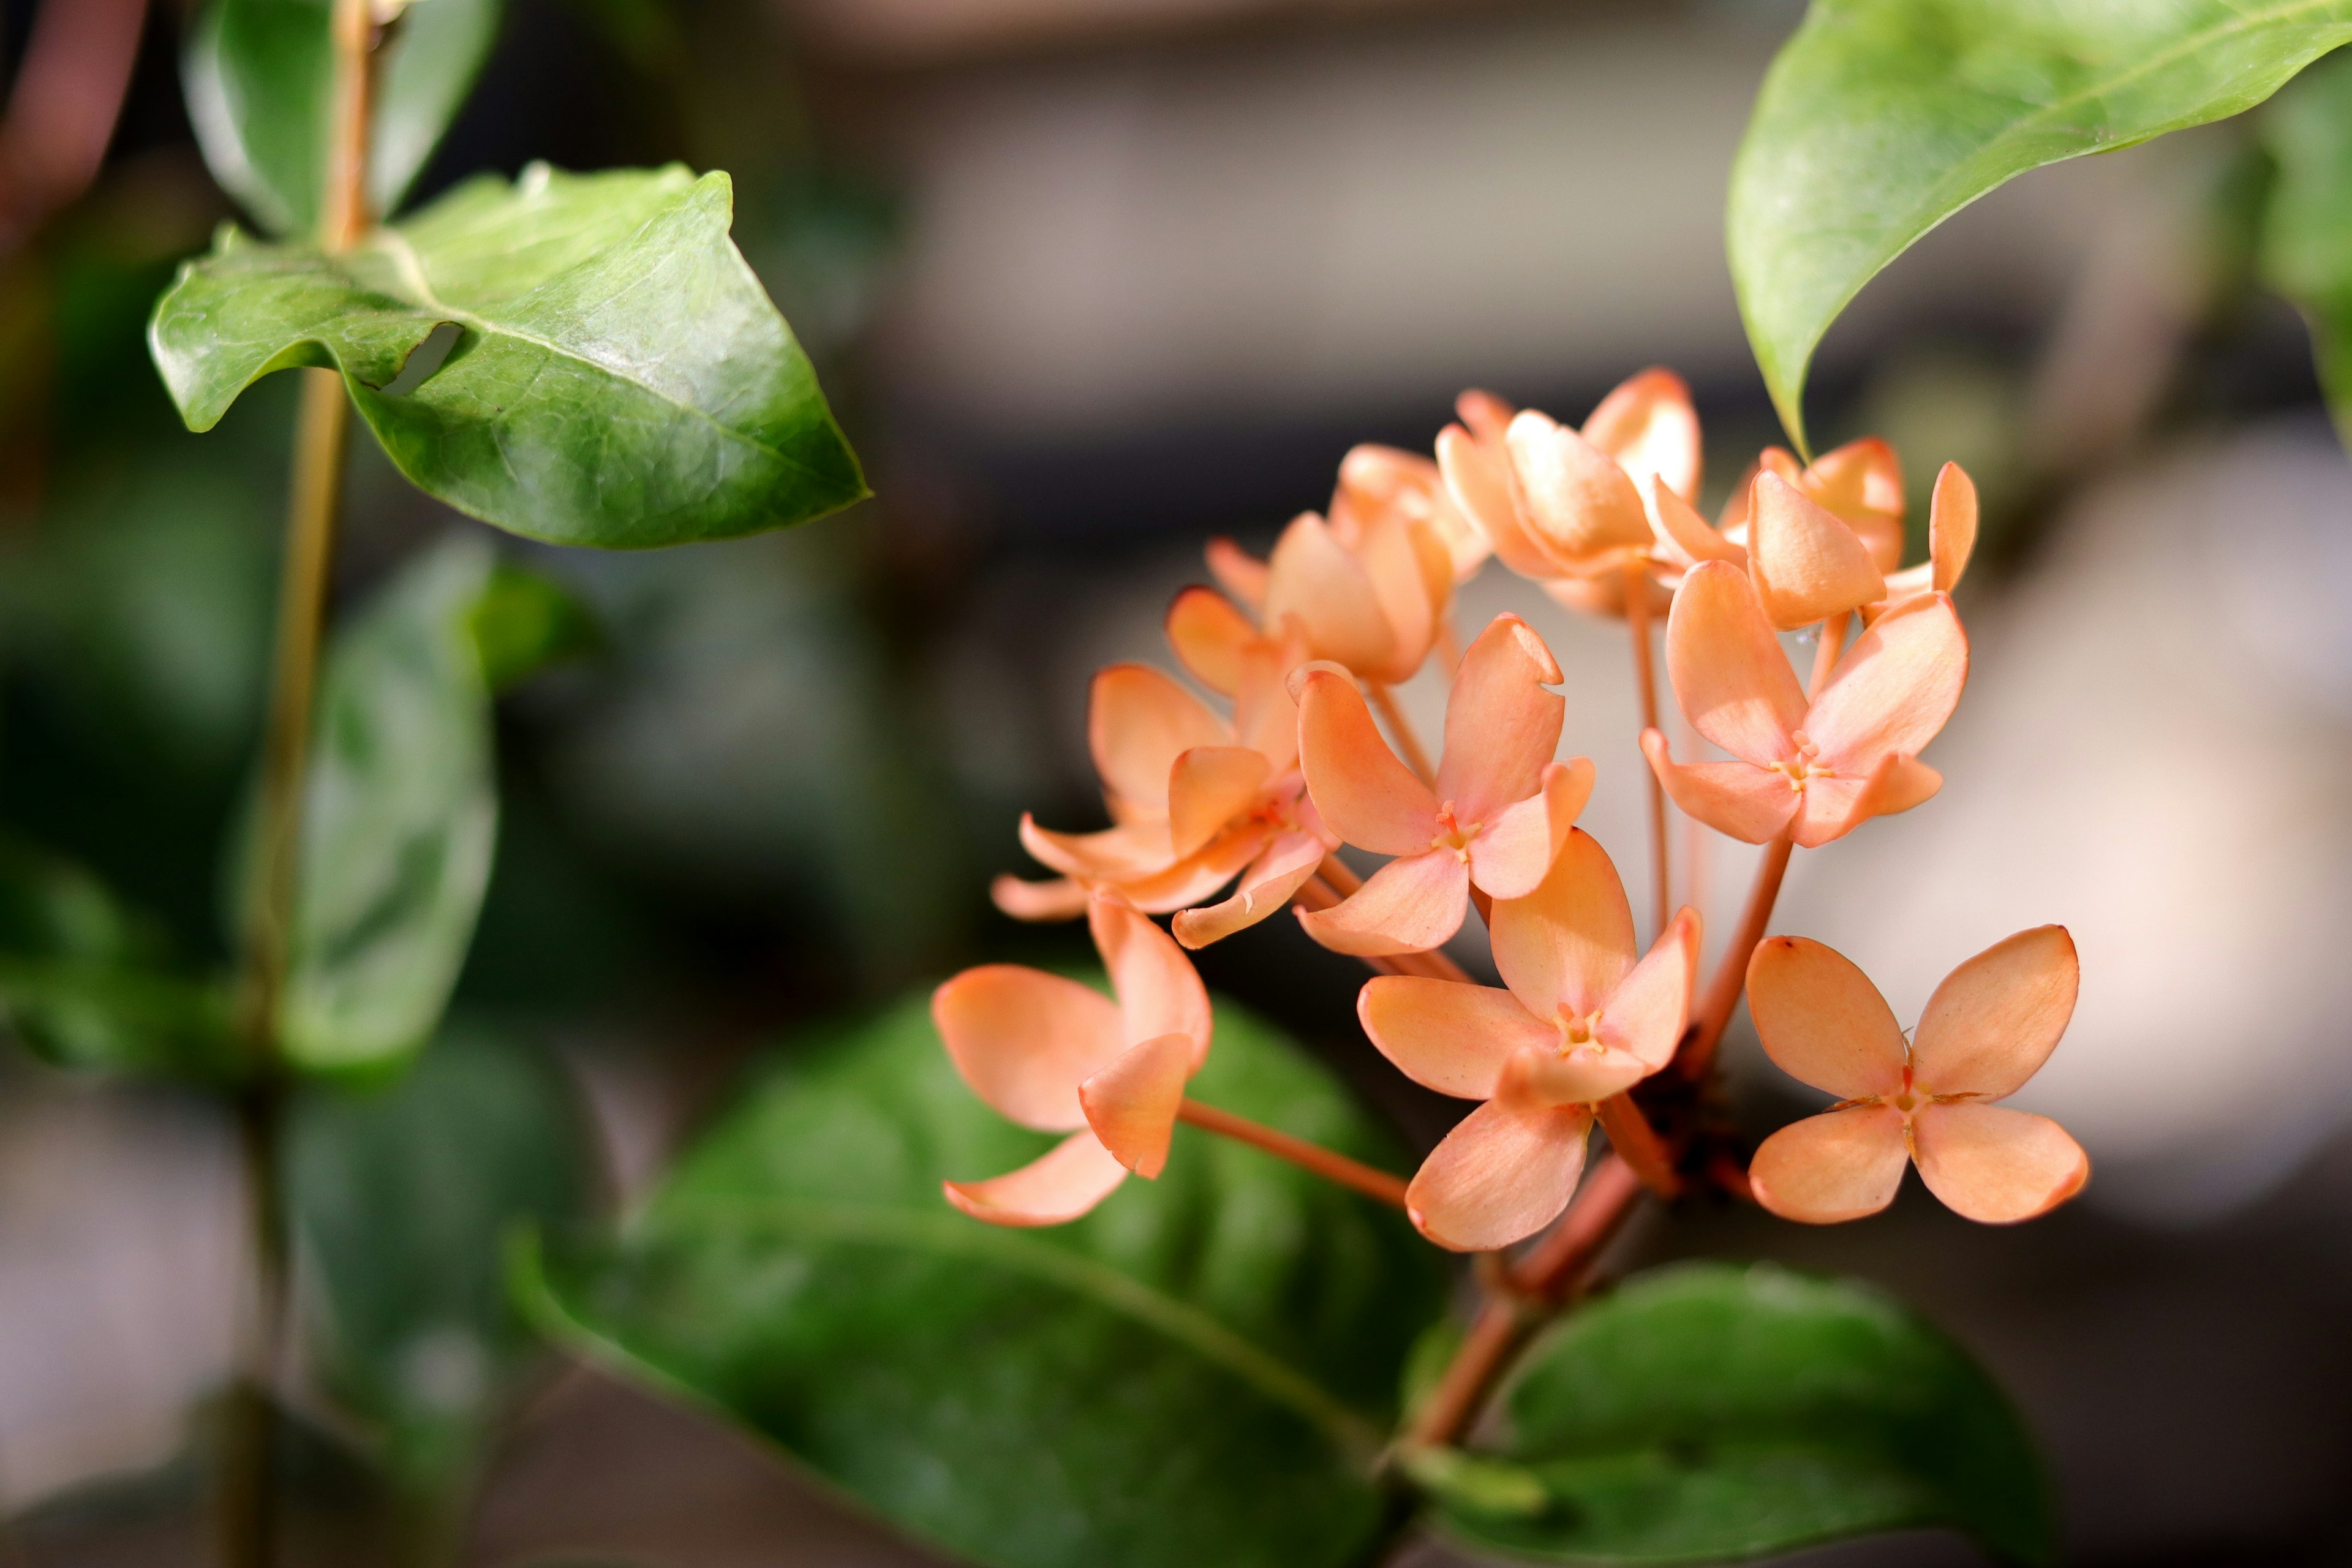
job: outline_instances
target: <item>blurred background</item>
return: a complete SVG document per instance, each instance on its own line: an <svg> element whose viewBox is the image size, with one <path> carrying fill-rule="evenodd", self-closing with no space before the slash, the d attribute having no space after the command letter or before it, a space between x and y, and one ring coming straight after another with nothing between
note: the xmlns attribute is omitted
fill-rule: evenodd
<svg viewBox="0 0 2352 1568"><path fill-rule="evenodd" d="M1708 432L1709 510L1776 427L1740 331L1721 249L1725 176L1762 70L1802 8L1772 0L514 0L496 57L421 190L479 171L680 161L736 174L737 240L809 345L877 499L793 533L640 557L513 549L594 608L597 646L504 702L499 859L459 1010L555 1062L578 1096L592 1204L625 1205L755 1053L795 1026L987 958L1077 959L1082 934L1012 925L987 906L988 876L1023 866L1016 816L1077 828L1101 820L1083 739L1087 676L1110 658L1166 659L1157 623L1213 532L1261 549L1363 439L1426 450L1465 385L1576 420L1619 378L1657 362L1689 378ZM1951 965L2019 927L2063 921L2083 950L2084 1001L2065 1046L2019 1103L2065 1121L2098 1170L2083 1201L2021 1232L1971 1228L1910 1188L1887 1215L1818 1233L1724 1209L1652 1221L1622 1257L1759 1256L1884 1281L1984 1357L2030 1415L2063 1482L2072 1561L2113 1565L2352 1562L2339 1490L2352 1473L2352 970L2339 952L2352 922L2352 474L2319 406L2302 323L2247 281L2245 222L2263 171L2241 124L2041 172L1962 214L1869 289L1824 345L1811 407L1822 445L1872 431L1901 450L1923 545L1926 484L1949 458L1979 481L1989 534L1958 601L1975 647L1970 693L1932 758L1948 782L1935 805L1799 858L1779 920L1854 957L1907 1021ZM0 850L68 856L102 872L192 963L224 952L215 859L257 734L292 388L266 384L206 438L184 434L144 353L150 302L228 208L202 169L179 98L180 0L6 0L0 174ZM231 1129L196 1098L61 1075L13 1050L0 1063L1 1563L203 1562L188 1412L229 1369L237 1215ZM494 1451L464 1533L468 1561L856 1567L929 1562L717 1425L551 1359ZM1577 620L1495 566L1465 592L1464 625L1514 608L1548 636L1569 675L1569 752L1601 764L1590 826L1640 888L1642 771L1622 628ZM1384 1081L1351 1020L1358 971L1278 921L1204 955L1204 973L1324 1051L1425 1146L1460 1109ZM362 442L337 594L349 604L418 546L469 524L411 490ZM326 1410L294 1480L323 1563L372 1560ZM1761 1132L1807 1104L1740 1039L1741 1111ZM1975 1563L1961 1542L1924 1536L1813 1554L1821 1564ZM1710 923L1728 927L1747 876L1736 845L1705 862Z"/></svg>

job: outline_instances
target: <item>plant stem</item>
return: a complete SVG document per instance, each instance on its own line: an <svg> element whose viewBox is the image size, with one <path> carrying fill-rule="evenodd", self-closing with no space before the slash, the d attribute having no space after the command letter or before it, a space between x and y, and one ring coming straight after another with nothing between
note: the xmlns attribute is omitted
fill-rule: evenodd
<svg viewBox="0 0 2352 1568"><path fill-rule="evenodd" d="M1250 1145L1335 1183L1402 1210L1408 1184L1402 1179L1242 1116L1186 1098L1181 1101L1177 1119L1203 1130Z"/></svg>
<svg viewBox="0 0 2352 1568"><path fill-rule="evenodd" d="M241 944L237 1017L248 1061L236 1107L250 1232L254 1295L242 1340L238 1384L231 1394L216 1503L220 1558L228 1568L270 1568L276 1558L271 1392L286 1326L288 1242L280 1190L279 1145L284 1089L277 1022L289 962L309 752L327 596L349 437L350 406L338 372L305 371L291 465L287 538L261 766L257 877ZM369 0L335 0L330 23L335 66L334 101L320 239L330 254L349 250L365 231L373 22Z"/></svg>
<svg viewBox="0 0 2352 1568"><path fill-rule="evenodd" d="M1820 626L1813 668L1808 685L1808 697L1818 697L1834 669L1844 648L1846 637L1852 619L1852 612L1842 612L1824 620Z"/></svg>
<svg viewBox="0 0 2352 1568"><path fill-rule="evenodd" d="M1626 617L1633 650L1636 683L1644 731L1660 727L1650 625L1649 580L1645 568L1636 565L1626 568L1624 581ZM1664 789L1655 771L1645 767L1652 858L1654 909L1653 937L1664 931L1670 915L1667 816Z"/></svg>
<svg viewBox="0 0 2352 1568"><path fill-rule="evenodd" d="M1435 785L1436 771L1416 731L1395 700L1392 689L1384 684L1367 680L1364 685L1370 705L1378 710L1408 766L1425 784Z"/></svg>
<svg viewBox="0 0 2352 1568"><path fill-rule="evenodd" d="M1748 960L1762 939L1786 872L1793 845L1785 834L1767 845L1740 924L1720 961L1690 1037L1681 1047L1677 1067L1686 1080L1696 1081L1705 1071L1743 991Z"/></svg>

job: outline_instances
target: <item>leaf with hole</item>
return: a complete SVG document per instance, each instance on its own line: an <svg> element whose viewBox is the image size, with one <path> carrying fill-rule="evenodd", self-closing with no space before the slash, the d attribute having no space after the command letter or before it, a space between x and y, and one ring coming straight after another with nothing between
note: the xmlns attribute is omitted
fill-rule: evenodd
<svg viewBox="0 0 2352 1568"><path fill-rule="evenodd" d="M2069 158L2126 147L2160 134L2233 115L2261 102L2313 59L2352 38L2352 0L1817 0L1767 75L1733 170L1727 223L1731 269L1751 343L1784 425L1803 446L1802 390L1811 358L1831 323L1866 282L1937 223L2022 172Z"/></svg>
<svg viewBox="0 0 2352 1568"><path fill-rule="evenodd" d="M210 0L196 20L183 64L184 92L199 144L216 180L266 228L278 235L310 235L318 229L331 139L334 64L331 31L334 0ZM425 164L474 85L497 37L503 0L423 0L407 7L392 26L377 53L367 187L373 212L394 213Z"/></svg>
<svg viewBox="0 0 2352 1568"><path fill-rule="evenodd" d="M1502 1402L1502 1432L1475 1454L1423 1457L1412 1468L1446 1531L1475 1547L1525 1560L1584 1563L1711 1563L1782 1552L1812 1542L1906 1528L1944 1526L1967 1531L2000 1559L2028 1564L2055 1561L2055 1527L2050 1489L2029 1435L1994 1383L1957 1345L1882 1295L1858 1284L1806 1278L1769 1266L1682 1265L1640 1276L1562 1321L1533 1344L1514 1371Z"/></svg>
<svg viewBox="0 0 2352 1568"><path fill-rule="evenodd" d="M729 238L732 186L721 173L695 178L680 167L570 176L536 164L510 186L488 176L470 182L403 223L373 231L352 254L331 258L307 245L268 246L225 228L210 255L188 264L159 302L149 333L155 360L189 427L208 430L256 378L294 365L333 365L392 460L414 484L459 510L517 533L558 543L634 549L739 535L805 521L866 494L858 464L830 415L806 356Z"/></svg>
<svg viewBox="0 0 2352 1568"><path fill-rule="evenodd" d="M949 1065L920 999L807 1046L753 1084L616 1238L551 1245L518 1261L518 1285L549 1330L590 1355L730 1414L917 1537L999 1568L1331 1568L1358 1560L1385 1524L1372 1470L1408 1345L1440 1308L1442 1263L1395 1214L1247 1148L1181 1126L1163 1176L1128 1182L1083 1221L1047 1230L993 1229L950 1208L940 1181L996 1174L1036 1156L1055 1140L1010 1125L977 1101ZM1192 1089L1202 1099L1380 1163L1397 1154L1328 1075L1262 1023L1221 1002L1213 1050Z"/></svg>

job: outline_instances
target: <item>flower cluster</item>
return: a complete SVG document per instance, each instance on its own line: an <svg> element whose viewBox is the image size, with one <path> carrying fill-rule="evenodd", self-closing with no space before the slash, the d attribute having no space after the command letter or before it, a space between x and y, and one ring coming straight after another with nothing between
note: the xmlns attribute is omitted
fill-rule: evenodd
<svg viewBox="0 0 2352 1568"><path fill-rule="evenodd" d="M1088 1211L1128 1174L1158 1175L1180 1119L1299 1158L1297 1141L1184 1098L1210 1045L1211 1005L1186 953L1291 908L1310 939L1374 967L1357 1008L1370 1044L1414 1082L1476 1103L1397 1195L1425 1237L1454 1250L1498 1250L1541 1232L1570 1206L1596 1121L1629 1168L1663 1192L1701 1174L1796 1221L1851 1220L1891 1203L1907 1158L1937 1196L1969 1218L2002 1223L2042 1214L2084 1184L2088 1162L2055 1122L1991 1105L2021 1087L2059 1041L2076 994L2075 951L2060 927L2019 933L1953 971L1907 1039L1862 972L1819 942L1764 933L1787 858L1935 796L1943 781L1920 757L1960 700L1969 646L1951 598L1975 542L1978 498L1965 472L1947 464L1934 485L1927 561L1901 570L1905 499L1895 453L1865 439L1806 464L1775 447L1756 459L1712 524L1699 512L1700 425L1680 378L1651 369L1612 391L1580 428L1468 392L1429 457L1365 446L1347 455L1328 512L1293 520L1263 561L1220 539L1207 552L1216 583L1178 595L1164 627L1179 665L1223 708L1154 668L1118 664L1096 677L1087 730L1111 826L1074 834L1021 821L1021 842L1055 878L997 882L998 906L1025 921L1087 917L1117 995L1034 970L988 965L940 987L934 1015L951 1059L976 1094L1017 1123L1069 1136L1024 1170L946 1188L957 1206L994 1224L1058 1224ZM1654 784L1659 930L1644 952L1617 867L1577 821L1596 776L1591 759L1559 759L1563 672L1534 627L1506 613L1461 644L1454 594L1491 555L1568 608L1627 620L1648 713L1653 617L1663 616L1665 673L1690 731L1722 755L1679 762L1654 719L1637 737ZM1744 1163L1695 1108L1717 1041L1744 989L1766 1053L1838 1103L1771 1136ZM1665 907L1664 800L1728 838L1768 847L1746 917L1702 992L1700 912ZM1391 694L1433 660L1450 685L1441 745L1433 758ZM1444 952L1476 908L1501 986L1480 985ZM1811 629L1816 657L1801 679L1780 635ZM1380 1194L1395 1180L1356 1167L1339 1178ZM1381 859L1360 877L1341 847Z"/></svg>

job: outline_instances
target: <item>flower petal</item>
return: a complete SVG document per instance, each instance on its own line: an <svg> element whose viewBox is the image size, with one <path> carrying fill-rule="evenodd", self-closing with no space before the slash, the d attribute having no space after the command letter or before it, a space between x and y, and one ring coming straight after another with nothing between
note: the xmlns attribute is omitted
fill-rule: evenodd
<svg viewBox="0 0 2352 1568"><path fill-rule="evenodd" d="M1767 1054L1790 1077L1847 1100L1902 1092L1907 1048L1901 1029L1880 993L1859 967L1824 944L1799 936L1772 936L1759 943L1748 963L1747 994L1751 1017Z"/></svg>
<svg viewBox="0 0 2352 1568"><path fill-rule="evenodd" d="M1300 763L1310 795L1326 825L1344 842L1381 854L1410 855L1427 849L1438 836L1437 799L1394 754L1381 735L1362 695L1352 681L1332 670L1309 668L1298 691Z"/></svg>
<svg viewBox="0 0 2352 1568"><path fill-rule="evenodd" d="M1192 855L1252 806L1272 771L1266 757L1256 750L1243 746L1199 746L1182 752L1176 760L1168 783L1169 825L1171 849L1180 857Z"/></svg>
<svg viewBox="0 0 2352 1568"><path fill-rule="evenodd" d="M1059 1131L1082 1127L1086 1119L1077 1096L1078 1084L1124 1050L1118 1005L1079 982L1022 966L993 964L963 971L936 989L932 1003L933 1020L953 1065L979 1098L1010 1121L1042 1131Z"/></svg>
<svg viewBox="0 0 2352 1568"><path fill-rule="evenodd" d="M1688 572L1673 600L1665 641L1669 679L1685 715L1702 736L1742 760L1765 765L1788 759L1795 748L1790 734L1807 721L1805 694L1771 630L1747 574L1726 563L1709 561Z"/></svg>
<svg viewBox="0 0 2352 1568"><path fill-rule="evenodd" d="M1654 729L1645 731L1641 740L1643 751L1666 794L1684 813L1726 835L1751 844L1767 843L1786 829L1802 805L1802 795L1790 788L1786 775L1746 762L1681 764L1673 763L1664 733Z"/></svg>
<svg viewBox="0 0 2352 1568"><path fill-rule="evenodd" d="M2056 1122L2045 1117L2000 1107L1976 1104L1932 1104L1922 1109L1914 1120L1913 1137L1920 1173L1933 1194L1961 1216L1990 1225L2013 1223L2036 1217L2078 1193L2089 1177L2089 1161L2079 1144Z"/></svg>
<svg viewBox="0 0 2352 1568"><path fill-rule="evenodd" d="M1158 814L1165 812L1170 772L1179 755L1192 747L1232 743L1231 729L1198 698L1163 672L1140 664L1124 663L1106 667L1094 677L1088 726L1090 750L1106 787L1126 801Z"/></svg>
<svg viewBox="0 0 2352 1568"><path fill-rule="evenodd" d="M1212 1031L1212 1015L1206 991L1188 957L1169 934L1122 898L1097 894L1088 910L1089 929L1118 999L1123 1043L1130 1044L1169 1034L1183 1034L1192 1043L1195 1068L1208 1052Z"/></svg>
<svg viewBox="0 0 2352 1568"><path fill-rule="evenodd" d="M1803 726L1820 750L1822 763L1841 772L1868 772L1891 752L1916 756L1935 738L1957 706L1968 676L1968 641L1948 596L1938 594L1913 598L1881 616L1845 654L1806 715Z"/></svg>
<svg viewBox="0 0 2352 1568"><path fill-rule="evenodd" d="M1084 1080L1077 1089L1090 1129L1117 1161L1143 1177L1155 1179L1163 1169L1186 1084L1193 1067L1191 1040L1181 1034L1171 1034L1142 1041Z"/></svg>
<svg viewBox="0 0 2352 1568"><path fill-rule="evenodd" d="M1791 836L1798 847L1817 847L1844 836L1871 817L1905 812L1936 795L1943 780L1937 771L1902 754L1888 754L1866 778L1812 779L1807 784Z"/></svg>
<svg viewBox="0 0 2352 1568"><path fill-rule="evenodd" d="M964 1213L987 1223L1010 1226L1040 1226L1065 1224L1085 1215L1121 1183L1129 1173L1089 1131L1081 1130L1034 1162L1004 1175L972 1183L942 1182L947 1199Z"/></svg>
<svg viewBox="0 0 2352 1568"><path fill-rule="evenodd" d="M1458 395L1455 404L1456 414L1462 424L1482 443L1498 447L1505 439L1509 423L1517 411L1512 405L1491 394L1478 389L1468 389Z"/></svg>
<svg viewBox="0 0 2352 1568"><path fill-rule="evenodd" d="M1392 684L1410 679L1428 656L1452 593L1453 563L1433 534L1401 515L1393 507L1378 507L1364 518L1355 554L1368 579L1390 635L1389 651L1379 668L1363 667L1363 674Z"/></svg>
<svg viewBox="0 0 2352 1568"><path fill-rule="evenodd" d="M1204 551L1206 565L1216 581L1234 599L1254 609L1263 609L1266 596L1270 564L1248 553L1229 538L1218 537L1211 539Z"/></svg>
<svg viewBox="0 0 2352 1568"><path fill-rule="evenodd" d="M1458 426L1448 426L1435 444L1440 466L1454 505L1472 521L1498 558L1516 574L1539 580L1561 574L1565 568L1526 527L1508 458L1498 436L1487 440L1476 439Z"/></svg>
<svg viewBox="0 0 2352 1568"><path fill-rule="evenodd" d="M1366 983L1359 994L1357 1015L1370 1041L1407 1077L1436 1092L1469 1099L1489 1099L1496 1093L1504 1065L1521 1046L1549 1051L1559 1044L1559 1028L1531 1016L1506 990L1446 980L1412 976L1379 976Z"/></svg>
<svg viewBox="0 0 2352 1568"><path fill-rule="evenodd" d="M2014 934L1956 967L1931 995L1915 1030L1911 1057L1915 1086L1936 1095L1972 1094L1990 1100L2004 1098L2022 1087L2045 1062L2064 1032L2074 1008L2079 987L2079 960L2069 932L2061 925L2047 925Z"/></svg>
<svg viewBox="0 0 2352 1568"><path fill-rule="evenodd" d="M1221 593L1201 585L1181 591L1171 604L1163 623L1167 639L1182 666L1206 687L1230 698L1239 689L1242 650L1259 636L1256 628L1244 613Z"/></svg>
<svg viewBox="0 0 2352 1568"><path fill-rule="evenodd" d="M1610 456L1538 411L1524 410L1512 419L1506 440L1526 509L1526 521L1547 552L1570 563L1616 549L1646 547L1653 537L1638 490L1625 470Z"/></svg>
<svg viewBox="0 0 2352 1568"><path fill-rule="evenodd" d="M1793 629L1877 602L1885 596L1885 584L1867 548L1849 525L1769 471L1756 479L1748 545L1751 578L1769 622L1781 629Z"/></svg>
<svg viewBox="0 0 2352 1568"><path fill-rule="evenodd" d="M1549 1105L1597 1107L1602 1101L1631 1089L1655 1069L1627 1051L1595 1040L1563 1053L1555 1047L1519 1059L1516 1092Z"/></svg>
<svg viewBox="0 0 2352 1568"><path fill-rule="evenodd" d="M1972 480L1957 463L1948 462L1938 475L1933 493L1929 523L1931 583L1934 591L1950 593L1963 577L1973 550L1979 525L1979 497Z"/></svg>
<svg viewBox="0 0 2352 1568"><path fill-rule="evenodd" d="M1311 512L1297 517L1280 535L1271 557L1263 619L1268 627L1282 627L1286 618L1295 616L1315 658L1332 660L1361 674L1384 668L1393 654L1396 640L1365 566L1342 544L1321 517Z"/></svg>
<svg viewBox="0 0 2352 1568"><path fill-rule="evenodd" d="M1622 618L1627 615L1627 575L1622 570L1611 570L1593 576L1548 578L1539 584L1547 595L1564 607L1580 615ZM1672 595L1663 584L1644 574L1641 579L1652 616L1659 618L1668 612Z"/></svg>
<svg viewBox="0 0 2352 1568"><path fill-rule="evenodd" d="M1845 521L1861 539L1882 571L1894 569L1900 562L1904 540L1905 491L1899 459L1892 447L1879 437L1864 437L1825 453L1802 473L1800 484L1808 495Z"/></svg>
<svg viewBox="0 0 2352 1568"><path fill-rule="evenodd" d="M1289 689L1289 674L1307 659L1303 639L1286 635L1255 639L1245 645L1236 662L1234 725L1240 743L1264 753L1275 773L1285 773L1296 764L1297 752L1297 707Z"/></svg>
<svg viewBox="0 0 2352 1568"><path fill-rule="evenodd" d="M1163 914L1192 907L1212 896L1260 853L1274 833L1269 824L1250 823L1229 830L1194 854L1151 874L1129 879L1104 879L1103 885L1115 889L1120 897L1145 914Z"/></svg>
<svg viewBox="0 0 2352 1568"><path fill-rule="evenodd" d="M1371 875L1357 891L1327 910L1300 910L1299 921L1313 940L1330 950L1362 957L1428 951L1441 945L1457 932L1467 912L1469 880L1467 868L1458 855L1449 850L1435 850L1393 859Z"/></svg>
<svg viewBox="0 0 2352 1568"><path fill-rule="evenodd" d="M1491 816L1468 847L1473 882L1491 898L1510 899L1529 895L1541 882L1591 794L1596 772L1591 760L1581 757L1546 765L1538 792Z"/></svg>
<svg viewBox="0 0 2352 1568"><path fill-rule="evenodd" d="M1408 521L1424 528L1444 553L1447 585L1473 574L1490 550L1484 537L1453 502L1438 465L1427 457L1383 446L1364 443L1349 450L1340 465L1340 491L1359 509L1373 506L1391 507Z"/></svg>
<svg viewBox="0 0 2352 1568"><path fill-rule="evenodd" d="M1686 567L1706 560L1721 560L1744 569L1748 561L1745 548L1722 537L1687 501L1654 478L1643 486L1643 491L1654 532L1666 555Z"/></svg>
<svg viewBox="0 0 2352 1568"><path fill-rule="evenodd" d="M1589 834L1573 829L1540 885L1527 898L1496 900L1490 921L1493 956L1502 979L1525 1008L1540 1019L1556 1019L1563 1007L1580 1017L1599 1008L1634 966L1637 950L1630 906L1616 870L1604 851Z"/></svg>
<svg viewBox="0 0 2352 1568"><path fill-rule="evenodd" d="M1864 1217L1885 1209L1895 1196L1906 1161L1902 1115L1889 1106L1874 1104L1834 1110L1792 1122L1768 1137L1753 1156L1748 1172L1751 1193L1765 1209L1783 1218L1809 1224L1833 1224Z"/></svg>
<svg viewBox="0 0 2352 1568"><path fill-rule="evenodd" d="M1696 981L1703 930L1699 911L1687 906L1680 910L1652 948L1603 1003L1598 1037L1609 1047L1624 1052L1643 1065L1644 1076L1664 1067L1674 1054L1687 1024L1690 1001Z"/></svg>
<svg viewBox="0 0 2352 1568"><path fill-rule="evenodd" d="M1483 822L1494 813L1538 792L1542 771L1557 752L1566 706L1564 698L1542 689L1563 680L1561 670L1543 640L1518 616L1497 615L1466 649L1453 682L1446 710L1444 750L1436 778L1436 797L1452 801L1461 823Z"/></svg>
<svg viewBox="0 0 2352 1568"><path fill-rule="evenodd" d="M1171 924L1172 933L1182 947L1197 950L1255 924L1283 907L1319 867L1327 850L1322 839L1310 833L1296 832L1278 836L1244 873L1234 894L1218 904L1177 912Z"/></svg>
<svg viewBox="0 0 2352 1568"><path fill-rule="evenodd" d="M1119 880L1152 875L1166 868L1174 859L1166 822L1158 819L1134 822L1087 834L1069 834L1042 828L1025 813L1017 829L1022 845L1037 861L1065 875L1089 880Z"/></svg>
<svg viewBox="0 0 2352 1568"><path fill-rule="evenodd" d="M1602 399L1587 419L1580 432L1587 442L1613 458L1636 481L1654 476L1685 500L1698 494L1703 454L1698 420L1683 378L1662 367L1653 367L1628 378Z"/></svg>
<svg viewBox="0 0 2352 1568"><path fill-rule="evenodd" d="M1407 1189L1407 1210L1412 1223L1433 1242L1456 1251L1489 1250L1507 1246L1540 1230L1566 1208L1582 1169L1591 1115L1585 1108L1490 1100L1467 1115L1429 1155Z"/></svg>
<svg viewBox="0 0 2352 1568"><path fill-rule="evenodd" d="M1085 913L1090 894L1083 884L1068 878L1031 881L1009 875L999 875L991 884L991 900L1000 910L1013 919L1035 922L1073 920Z"/></svg>

